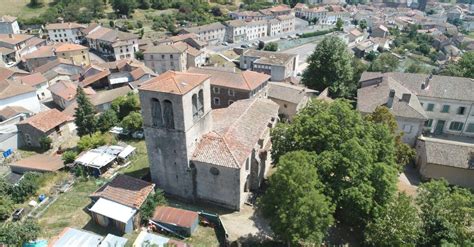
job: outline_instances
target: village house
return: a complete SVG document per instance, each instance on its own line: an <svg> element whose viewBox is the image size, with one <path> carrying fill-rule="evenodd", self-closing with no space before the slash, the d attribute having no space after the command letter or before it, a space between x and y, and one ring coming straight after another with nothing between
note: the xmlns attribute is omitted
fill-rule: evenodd
<svg viewBox="0 0 474 247"><path fill-rule="evenodd" d="M280 16L289 15L293 14L291 9L290 6L282 4L265 9L259 10L260 13L268 18L276 17Z"/></svg>
<svg viewBox="0 0 474 247"><path fill-rule="evenodd" d="M36 90L32 86L23 84L18 80L0 80L0 109L9 106L17 106L22 107L34 113L40 112L40 104L38 98L36 94Z"/></svg>
<svg viewBox="0 0 474 247"><path fill-rule="evenodd" d="M249 193L259 187L269 168L271 159L269 150L271 146L269 135L270 130L277 122L278 106L270 100L261 98L241 100L235 102L227 108L211 110L211 95L210 76L202 74L168 71L142 85L139 90L147 149L154 152L148 152L152 181L166 192L188 200L197 200L209 202L238 211L246 200ZM175 163L172 167L167 165ZM183 107L188 105L193 107Z"/></svg>
<svg viewBox="0 0 474 247"><path fill-rule="evenodd" d="M53 141L52 145L56 147L73 136L75 131L75 126L72 118L56 109L51 109L39 113L29 118L28 118L17 124L19 134L21 138L23 146L30 147L41 147L40 139L44 137L48 137Z"/></svg>
<svg viewBox="0 0 474 247"><path fill-rule="evenodd" d="M374 37L379 37L384 38L388 36L389 34L389 32L388 28L383 25L377 25L377 26L372 28L371 31L371 36Z"/></svg>
<svg viewBox="0 0 474 247"><path fill-rule="evenodd" d="M218 22L213 23L209 24L206 25L188 28L181 29L179 32L181 34L187 34L192 33L196 34L197 37L199 41L208 42L206 43L212 44L214 45L225 41L226 35L226 27L222 24Z"/></svg>
<svg viewBox="0 0 474 247"><path fill-rule="evenodd" d="M245 21L238 19L234 20L231 20L226 22L226 41L232 43L236 43L244 41L246 41L247 37L247 24Z"/></svg>
<svg viewBox="0 0 474 247"><path fill-rule="evenodd" d="M201 68L190 68L187 72L199 74L205 74L210 76L211 92L211 108L214 109L227 107L238 100L260 97L266 97L267 91L267 85L270 78L269 75L252 71L228 71L218 68L205 67Z"/></svg>
<svg viewBox="0 0 474 247"><path fill-rule="evenodd" d="M265 18L266 17L262 14L258 12L254 11L242 11L240 12L233 12L229 14L230 18L236 20L252 21L254 20L258 21L259 20L264 20Z"/></svg>
<svg viewBox="0 0 474 247"><path fill-rule="evenodd" d="M55 42L59 42L74 43L78 44L82 41L83 37L82 30L87 27L78 23L70 22L64 22L62 23L52 23L45 26L48 36L48 40Z"/></svg>
<svg viewBox="0 0 474 247"><path fill-rule="evenodd" d="M2 52L10 54L12 50L14 53L14 60L12 56L8 56L12 62L19 62L21 57L29 52L36 50L36 47L29 47L27 43L27 41L33 38L35 36L23 34L0 34L0 47L4 48ZM5 51L8 49L10 51Z"/></svg>
<svg viewBox="0 0 474 247"><path fill-rule="evenodd" d="M180 71L186 71L190 67L198 67L202 66L205 62L205 57L204 52L198 50L187 44L188 43L181 42L170 44L164 44L156 46L149 47L144 53L144 61L146 66L150 68L156 73L160 74L164 72L169 70Z"/></svg>
<svg viewBox="0 0 474 247"><path fill-rule="evenodd" d="M246 36L246 40L250 41L265 37L267 36L267 21L265 20L261 20L263 21L254 21L248 22L246 26L247 28Z"/></svg>
<svg viewBox="0 0 474 247"><path fill-rule="evenodd" d="M60 170L64 168L64 163L60 155L37 154L23 159L21 159L11 163L8 165L13 173L19 174L23 174L27 172L55 172Z"/></svg>
<svg viewBox="0 0 474 247"><path fill-rule="evenodd" d="M51 98L51 94L48 88L48 80L40 73L35 73L30 75L29 75L19 78L19 81L23 84L28 85L36 89L36 95L40 101Z"/></svg>
<svg viewBox="0 0 474 247"><path fill-rule="evenodd" d="M0 17L0 34L20 34L20 30L18 22L16 17L11 16L7 15L3 15L5 16Z"/></svg>
<svg viewBox="0 0 474 247"><path fill-rule="evenodd" d="M136 34L128 33L120 31L113 29L106 28L101 26L97 26L91 30L87 30L88 32L86 37L88 44L90 48L102 53L112 56L115 60L131 58L135 58L135 53L139 50L138 43L138 37Z"/></svg>
<svg viewBox="0 0 474 247"><path fill-rule="evenodd" d="M56 46L55 50L54 50L57 57L68 60L72 61L73 63L77 65L86 66L90 65L90 58L88 48L84 46L76 44L61 44L57 46Z"/></svg>
<svg viewBox="0 0 474 247"><path fill-rule="evenodd" d="M20 77L31 74L29 72L13 67L8 68L0 67L0 81L5 79L14 80Z"/></svg>
<svg viewBox="0 0 474 247"><path fill-rule="evenodd" d="M58 82L48 88L52 96L53 101L59 108L64 109L71 105L74 101L76 97L77 91L77 85L74 83L70 81L58 81ZM85 89L85 93L91 94L95 93L93 90L89 89Z"/></svg>
<svg viewBox="0 0 474 247"><path fill-rule="evenodd" d="M34 51L23 56L22 58L25 62L26 69L29 71L33 71L37 68L41 66L57 59L57 57L54 51L54 47L49 45L44 46L38 48L38 49Z"/></svg>
<svg viewBox="0 0 474 247"><path fill-rule="evenodd" d="M315 95L316 91L297 85L292 85L288 83L282 82L269 82L268 91L268 99L270 99L279 105L279 112L278 112L280 120L287 120L291 121L296 114L302 109L311 101L311 97Z"/></svg>
<svg viewBox="0 0 474 247"><path fill-rule="evenodd" d="M55 84L57 82L62 80L71 81L78 81L79 77L83 70L83 67L79 65L75 65L74 63L69 60L67 60L60 58L56 58L56 59L36 68L31 72L36 73L40 73L47 79L50 86Z"/></svg>
<svg viewBox="0 0 474 247"><path fill-rule="evenodd" d="M281 31L282 33L291 32L295 31L295 23L296 21L294 15L281 15L276 18L279 22L280 20Z"/></svg>
<svg viewBox="0 0 474 247"><path fill-rule="evenodd" d="M467 142L453 139L432 138L423 136L417 141L416 148L417 155L416 158L416 164L423 179L437 179L444 178L451 184L474 189L474 138Z"/></svg>
<svg viewBox="0 0 474 247"><path fill-rule="evenodd" d="M262 51L250 49L246 49L240 57L240 68L246 70L246 69L267 74L271 76L271 81L282 81L288 78L296 75L296 71L298 64L298 55L278 52Z"/></svg>
<svg viewBox="0 0 474 247"><path fill-rule="evenodd" d="M113 180L107 183L90 195L93 204L89 211L91 212L94 222L103 227L110 228L114 228L123 233L129 233L138 228L140 219L139 209L150 194L154 192L154 184L147 182L143 180L120 174L116 176Z"/></svg>

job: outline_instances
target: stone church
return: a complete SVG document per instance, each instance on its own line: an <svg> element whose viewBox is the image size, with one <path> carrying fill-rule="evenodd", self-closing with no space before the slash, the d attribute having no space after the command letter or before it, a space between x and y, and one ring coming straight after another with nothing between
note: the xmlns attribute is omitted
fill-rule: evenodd
<svg viewBox="0 0 474 247"><path fill-rule="evenodd" d="M144 83L139 89L146 143L148 152L152 181L167 193L192 201L205 201L238 211L252 191L259 187L271 164L270 151L270 129L277 123L278 105L268 99L260 98L237 101L227 108L211 110L210 80L208 75L183 72L168 71Z"/></svg>

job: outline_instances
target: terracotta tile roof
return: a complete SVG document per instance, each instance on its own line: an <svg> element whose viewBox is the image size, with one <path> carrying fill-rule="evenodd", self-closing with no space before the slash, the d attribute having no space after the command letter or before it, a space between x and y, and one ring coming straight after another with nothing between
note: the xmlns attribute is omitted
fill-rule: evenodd
<svg viewBox="0 0 474 247"><path fill-rule="evenodd" d="M185 51L180 49L173 44L161 44L157 46L152 46L147 49L144 53L147 54L152 53L156 53L160 54L162 53L166 54L171 53L182 53Z"/></svg>
<svg viewBox="0 0 474 247"><path fill-rule="evenodd" d="M210 75L210 81L211 85L219 86L229 88L244 90L249 91L253 90L270 79L271 76L265 74L252 71L235 72L231 71L226 71L215 68L192 67L188 69L189 72L194 73L205 74Z"/></svg>
<svg viewBox="0 0 474 247"><path fill-rule="evenodd" d="M18 79L22 82L20 83L26 84L31 86L35 86L39 84L46 83L47 81L47 79L40 73L35 73L33 74L21 77Z"/></svg>
<svg viewBox="0 0 474 247"><path fill-rule="evenodd" d="M137 80L139 79L146 74L145 70L142 68L137 68L130 72L131 77L132 75L133 80Z"/></svg>
<svg viewBox="0 0 474 247"><path fill-rule="evenodd" d="M59 81L48 88L52 94L56 95L67 101L73 100L76 96L77 90L77 86L73 83L69 81Z"/></svg>
<svg viewBox="0 0 474 247"><path fill-rule="evenodd" d="M198 50L184 42L180 41L175 43L174 42L174 46L178 49L184 51L189 54L193 56L197 56L203 53L203 51Z"/></svg>
<svg viewBox="0 0 474 247"><path fill-rule="evenodd" d="M213 123L213 130L209 133L204 135L198 143L191 160L233 168L240 168L245 161L251 154L252 150L268 127L269 123L277 118L279 106L271 100L258 98L256 99L240 100L225 108L212 111Z"/></svg>
<svg viewBox="0 0 474 247"><path fill-rule="evenodd" d="M0 47L0 54L5 55L7 55L15 52L14 50L4 47Z"/></svg>
<svg viewBox="0 0 474 247"><path fill-rule="evenodd" d="M66 23L55 23L47 24L45 28L47 29L45 30L65 29L80 29L85 28L85 26L74 22L68 22Z"/></svg>
<svg viewBox="0 0 474 247"><path fill-rule="evenodd" d="M95 197L104 198L121 204L127 206L137 209L139 209L145 201L148 196L154 189L154 184L145 181L140 179L134 178L130 176L119 174L113 180L106 184L90 195L91 197Z"/></svg>
<svg viewBox="0 0 474 247"><path fill-rule="evenodd" d="M21 34L0 34L0 41L3 42L13 45L15 45L19 43L24 42L34 37L33 35Z"/></svg>
<svg viewBox="0 0 474 247"><path fill-rule="evenodd" d="M62 124L73 120L71 117L63 113L56 109L51 109L39 113L31 117L26 119L19 123L17 124L27 124L45 133L54 128Z"/></svg>
<svg viewBox="0 0 474 247"><path fill-rule="evenodd" d="M21 113L30 113L32 112L28 110L23 107L19 106L7 106L0 110L0 118L7 119L8 119Z"/></svg>
<svg viewBox="0 0 474 247"><path fill-rule="evenodd" d="M214 23L207 24L205 25L188 28L184 28L185 31L189 33L199 33L203 32L212 31L216 30L225 29L225 27L222 23L218 22L214 22Z"/></svg>
<svg viewBox="0 0 474 247"><path fill-rule="evenodd" d="M35 36L31 38L26 41L26 46L29 47L34 46L38 46L42 44L46 45L46 40L39 38Z"/></svg>
<svg viewBox="0 0 474 247"><path fill-rule="evenodd" d="M100 26L95 30L90 31L86 37L86 38L91 39L102 40L107 41L112 43L122 41L133 39L138 39L138 36L135 34L120 31L113 29L111 29Z"/></svg>
<svg viewBox="0 0 474 247"><path fill-rule="evenodd" d="M160 222L164 223L188 228L192 227L194 223L198 220L199 214L196 212L177 208L165 206L156 207L153 215L152 220L156 222Z"/></svg>
<svg viewBox="0 0 474 247"><path fill-rule="evenodd" d="M90 25L82 30L82 32L84 35L88 35L91 31L98 27L100 25L97 23L91 23Z"/></svg>
<svg viewBox="0 0 474 247"><path fill-rule="evenodd" d="M22 84L18 81L5 80L1 80L0 83L0 99L4 99L19 95L25 94L26 93L35 92L36 90L32 87L31 86Z"/></svg>
<svg viewBox="0 0 474 247"><path fill-rule="evenodd" d="M39 171L52 172L60 170L64 167L63 161L60 156L53 156L42 154L37 154L39 155L34 155L24 159L19 160L9 165L13 168L21 168L25 170L32 171Z"/></svg>
<svg viewBox="0 0 474 247"><path fill-rule="evenodd" d="M69 60L64 59L60 58L58 58L45 64L41 66L34 69L33 71L35 72L46 73L46 72L51 70L55 67L61 64L65 64L72 65L74 64Z"/></svg>
<svg viewBox="0 0 474 247"><path fill-rule="evenodd" d="M140 90L153 91L182 95L185 94L195 87L201 84L211 76L207 75L199 74L184 72L168 71L156 77L151 79L145 82L140 88Z"/></svg>
<svg viewBox="0 0 474 247"><path fill-rule="evenodd" d="M108 90L98 92L90 96L91 103L95 106L97 106L105 103L109 103L116 99L117 97L128 95L126 94L133 90L128 85L126 86L120 87Z"/></svg>
<svg viewBox="0 0 474 247"><path fill-rule="evenodd" d="M50 57L54 57L56 56L54 52L54 46L51 46L47 45L49 46L43 46L38 48L37 50L27 54L22 57L27 60L29 59L40 58Z"/></svg>
<svg viewBox="0 0 474 247"><path fill-rule="evenodd" d="M109 70L107 69L105 69L93 75L87 77L80 81L81 85L84 87L86 87L108 76L111 74Z"/></svg>
<svg viewBox="0 0 474 247"><path fill-rule="evenodd" d="M0 81L3 80L8 79L12 79L12 77L14 77L19 74L22 75L28 75L29 73L25 71L15 68L6 68L0 67Z"/></svg>
<svg viewBox="0 0 474 247"><path fill-rule="evenodd" d="M268 98L272 98L289 102L296 104L298 104L306 98L310 97L312 93L315 93L316 91L308 89L303 86L292 85L288 83L280 82L270 82L268 92Z"/></svg>
<svg viewBox="0 0 474 247"><path fill-rule="evenodd" d="M61 44L56 46L56 52L66 52L73 51L84 50L88 50L88 48L84 46L76 44L68 43L63 43Z"/></svg>
<svg viewBox="0 0 474 247"><path fill-rule="evenodd" d="M248 49L244 51L243 56L257 57L258 58L255 62L255 63L259 63L273 65L284 66L292 59L298 55L278 52L264 51L249 49Z"/></svg>

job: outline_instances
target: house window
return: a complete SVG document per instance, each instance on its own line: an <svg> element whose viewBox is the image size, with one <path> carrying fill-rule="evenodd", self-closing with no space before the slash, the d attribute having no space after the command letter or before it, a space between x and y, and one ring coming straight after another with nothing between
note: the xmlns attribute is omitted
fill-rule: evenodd
<svg viewBox="0 0 474 247"><path fill-rule="evenodd" d="M433 111L434 109L434 104L432 103L428 103L426 111Z"/></svg>
<svg viewBox="0 0 474 247"><path fill-rule="evenodd" d="M427 119L429 120L425 121L424 126L427 127L432 127L433 119Z"/></svg>
<svg viewBox="0 0 474 247"><path fill-rule="evenodd" d="M170 55L170 59L173 59L173 55L171 53Z"/></svg>
<svg viewBox="0 0 474 247"><path fill-rule="evenodd" d="M441 112L444 113L449 113L450 106L448 105L443 105Z"/></svg>
<svg viewBox="0 0 474 247"><path fill-rule="evenodd" d="M220 94L220 88L218 87L213 87L213 92L216 94Z"/></svg>
<svg viewBox="0 0 474 247"><path fill-rule="evenodd" d="M213 102L214 100L214 105L220 105L220 98L218 97L214 97Z"/></svg>
<svg viewBox="0 0 474 247"><path fill-rule="evenodd" d="M165 57L165 55L161 55L161 58L164 59Z"/></svg>
<svg viewBox="0 0 474 247"><path fill-rule="evenodd" d="M474 133L474 123L469 123L466 129L466 132Z"/></svg>
<svg viewBox="0 0 474 247"><path fill-rule="evenodd" d="M449 130L454 131L461 131L463 127L463 123L462 122L458 122L454 121L450 123Z"/></svg>
<svg viewBox="0 0 474 247"><path fill-rule="evenodd" d="M228 89L228 95L231 96L235 96L235 91L232 89Z"/></svg>
<svg viewBox="0 0 474 247"><path fill-rule="evenodd" d="M198 95L194 94L192 96L192 109L193 119L196 120L198 116L198 101L197 96Z"/></svg>
<svg viewBox="0 0 474 247"><path fill-rule="evenodd" d="M412 127L411 125L405 124L403 127L403 131L406 133L411 133Z"/></svg>
<svg viewBox="0 0 474 247"><path fill-rule="evenodd" d="M467 108L463 107L459 107L457 111L457 114L460 115L464 115L465 113L465 109Z"/></svg>

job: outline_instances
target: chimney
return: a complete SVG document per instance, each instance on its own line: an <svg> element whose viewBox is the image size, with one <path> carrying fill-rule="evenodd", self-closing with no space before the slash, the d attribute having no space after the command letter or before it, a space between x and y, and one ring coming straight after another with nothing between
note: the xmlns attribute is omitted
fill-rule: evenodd
<svg viewBox="0 0 474 247"><path fill-rule="evenodd" d="M386 103L386 105L388 108L392 108L393 104L393 102L395 95L395 90L393 89L391 89L389 93L389 95L388 99Z"/></svg>
<svg viewBox="0 0 474 247"><path fill-rule="evenodd" d="M409 103L411 98L411 94L407 93L403 93L405 94L402 94L402 98L401 101L408 103Z"/></svg>
<svg viewBox="0 0 474 247"><path fill-rule="evenodd" d="M429 83L431 80L433 76L433 74L430 74L424 81L421 86L421 89L426 90L429 88Z"/></svg>

